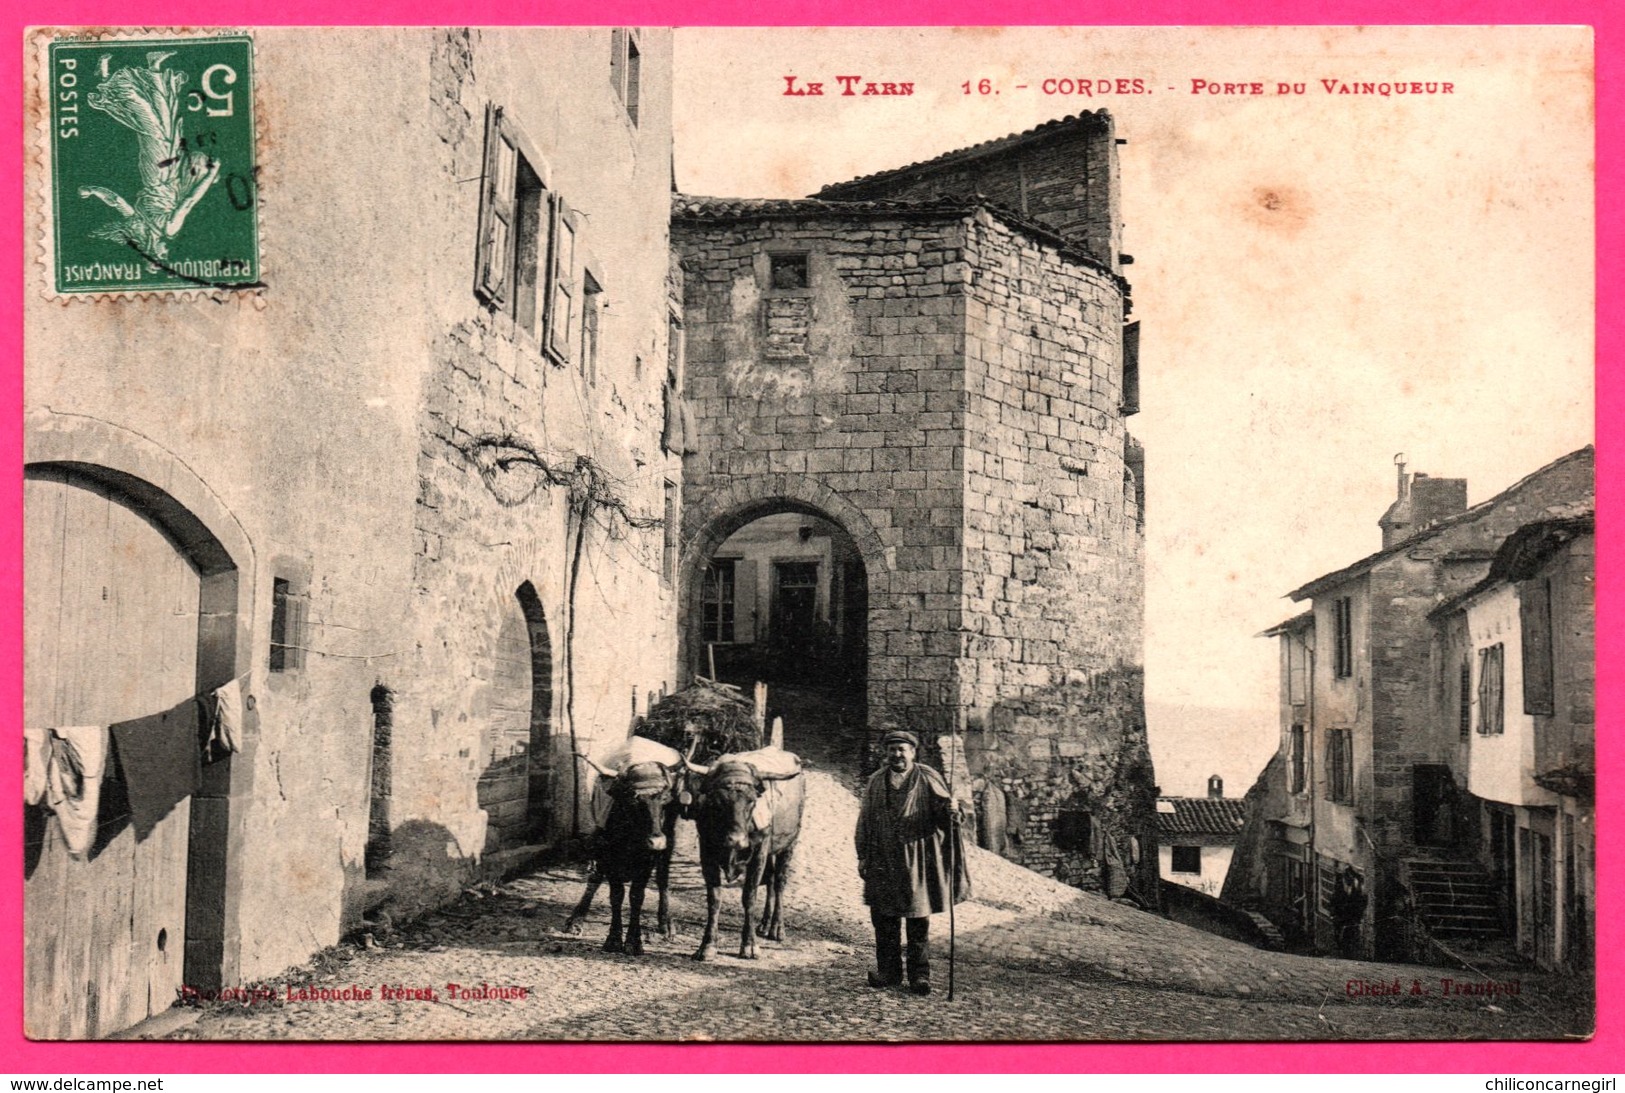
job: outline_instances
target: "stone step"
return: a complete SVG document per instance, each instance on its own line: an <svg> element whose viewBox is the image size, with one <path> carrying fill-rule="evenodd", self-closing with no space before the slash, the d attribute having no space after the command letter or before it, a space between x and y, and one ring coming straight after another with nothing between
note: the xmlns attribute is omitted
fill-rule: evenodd
<svg viewBox="0 0 1625 1093"><path fill-rule="evenodd" d="M1466 938L1488 940L1500 938L1502 934L1500 928L1448 926L1435 926L1429 925L1429 932L1434 936L1443 939L1457 939Z"/></svg>
<svg viewBox="0 0 1625 1093"><path fill-rule="evenodd" d="M1481 865L1475 862L1434 860L1413 860L1406 861L1407 868L1413 877L1428 874L1465 874L1482 875L1486 872Z"/></svg>
<svg viewBox="0 0 1625 1093"><path fill-rule="evenodd" d="M1265 948L1273 950L1284 950L1287 944L1284 937L1274 923L1263 915L1255 911L1247 910L1246 914L1258 930L1265 943Z"/></svg>
<svg viewBox="0 0 1625 1093"><path fill-rule="evenodd" d="M1434 909L1418 908L1418 915L1424 922L1445 924L1454 923L1489 924L1499 926L1502 918L1494 908L1454 908Z"/></svg>

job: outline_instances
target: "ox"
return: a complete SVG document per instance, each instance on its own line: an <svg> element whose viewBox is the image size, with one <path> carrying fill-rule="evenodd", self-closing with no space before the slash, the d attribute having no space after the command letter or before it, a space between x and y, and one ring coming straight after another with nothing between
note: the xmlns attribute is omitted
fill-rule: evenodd
<svg viewBox="0 0 1625 1093"><path fill-rule="evenodd" d="M655 875L658 894L657 928L669 939L676 936L668 905L668 880L679 802L679 767L655 762L632 763L619 772L606 769L586 756L579 756L607 780L611 807L597 838L596 864L583 897L565 929L576 933L579 921L589 908L600 880L609 881L612 924L602 950L639 956L644 954L641 917L646 888L651 872ZM628 906L624 940L622 914L623 895Z"/></svg>
<svg viewBox="0 0 1625 1093"><path fill-rule="evenodd" d="M782 897L801 826L804 798L801 764L793 755L775 749L722 757L708 768L690 764L688 769L703 776L692 808L698 832L701 868L707 891L707 918L699 949L692 959L703 961L714 956L722 884L740 883L744 919L739 956L743 959L756 959L755 934L774 941L783 940ZM765 891L760 930L755 930L754 905L758 885ZM762 769L774 758L795 768L785 772Z"/></svg>

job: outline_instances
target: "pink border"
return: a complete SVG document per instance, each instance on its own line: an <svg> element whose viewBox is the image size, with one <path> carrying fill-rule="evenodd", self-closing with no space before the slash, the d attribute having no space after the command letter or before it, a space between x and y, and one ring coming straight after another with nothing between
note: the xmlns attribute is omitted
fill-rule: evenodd
<svg viewBox="0 0 1625 1093"><path fill-rule="evenodd" d="M21 991L0 988L0 1056L14 1073L171 1072L754 1072L1207 1072L1614 1072L1625 1055L1625 1025L1614 997L1601 991L1597 1037L1584 1044L1202 1045L963 1045L851 1046L473 1045L37 1044L21 1039ZM757 0L620 0L592 5L527 4L510 0L376 0L342 5L346 24L592 24L785 25L836 24L943 24L1290 24L1304 22L1305 7L1290 0L1095 0L1085 7L1049 0L894 0L882 9L852 0L780 0L770 20ZM1625 291L1625 144L1619 127L1625 114L1625 8L1600 0L1331 0L1316 7L1340 24L1590 24L1597 30L1598 361L1618 360L1625 337L1619 303ZM22 163L22 30L29 25L320 25L334 22L337 11L327 0L243 0L227 5L189 0L21 0L7 20L8 46L0 51L0 94L5 110L0 163ZM1607 838L1620 801L1621 749L1607 730L1625 695L1618 665L1625 661L1625 628L1598 630L1600 763L1598 869L1603 885L1598 926L1599 984L1625 966L1625 919L1613 915L1625 845ZM3 171L0 250L12 257L0 269L5 309L0 378L0 446L13 467L21 467L23 231L21 173ZM0 507L0 665L6 665L0 723L21 724L21 475L11 480ZM13 878L0 897L0 981L16 983L21 974L21 866L19 833L9 824L0 838L0 876ZM1597 371L1599 487L1604 507L1612 514L1625 483L1613 462L1613 428L1625 406L1625 386L1606 366ZM1622 535L1606 516L1600 526L1599 612L1611 621L1625 593L1616 563ZM20 799L20 766L13 759L0 770L0 801Z"/></svg>

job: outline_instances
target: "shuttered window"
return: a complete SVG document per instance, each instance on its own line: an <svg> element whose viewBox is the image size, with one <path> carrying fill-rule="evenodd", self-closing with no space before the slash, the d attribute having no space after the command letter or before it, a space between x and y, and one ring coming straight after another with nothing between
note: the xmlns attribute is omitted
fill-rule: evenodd
<svg viewBox="0 0 1625 1093"><path fill-rule="evenodd" d="M552 292L547 319L548 336L546 342L549 353L562 364L572 359L575 299L576 228L574 215L562 199L555 197L553 201L553 233Z"/></svg>
<svg viewBox="0 0 1625 1093"><path fill-rule="evenodd" d="M493 105L487 108L485 159L477 256L476 292L496 308L511 307L513 295L513 278L516 211L516 186L520 156L517 139L501 108Z"/></svg>
<svg viewBox="0 0 1625 1093"><path fill-rule="evenodd" d="M1459 735L1462 740L1468 740L1471 734L1472 712L1472 671L1470 661L1464 660L1459 669L1458 704L1458 719Z"/></svg>
<svg viewBox="0 0 1625 1093"><path fill-rule="evenodd" d="M510 316L517 327L528 332L560 362L569 360L579 339L588 337L576 313L576 218L559 196L546 189L545 171L537 154L503 109L492 104L487 110L486 145L476 257L475 293L491 310Z"/></svg>
<svg viewBox="0 0 1625 1093"><path fill-rule="evenodd" d="M1352 677L1354 653L1353 648L1352 600L1348 597L1341 597L1333 601L1334 674L1340 678Z"/></svg>
<svg viewBox="0 0 1625 1093"><path fill-rule="evenodd" d="M641 52L638 31L631 28L615 28L611 33L611 83L633 125L638 125L641 94Z"/></svg>
<svg viewBox="0 0 1625 1093"><path fill-rule="evenodd" d="M1478 651L1478 733L1486 735L1496 735L1504 732L1504 646L1498 643Z"/></svg>
<svg viewBox="0 0 1625 1093"><path fill-rule="evenodd" d="M1306 729L1304 725L1299 724L1291 726L1290 745L1291 771L1291 792L1295 794L1303 793L1306 788Z"/></svg>
<svg viewBox="0 0 1625 1093"><path fill-rule="evenodd" d="M1327 798L1333 802L1352 803L1353 790L1352 735L1349 729L1333 729L1328 733L1327 750Z"/></svg>
<svg viewBox="0 0 1625 1093"><path fill-rule="evenodd" d="M1525 583L1519 587L1522 652L1524 713L1551 716L1555 710L1553 659L1553 637L1550 581L1542 579Z"/></svg>

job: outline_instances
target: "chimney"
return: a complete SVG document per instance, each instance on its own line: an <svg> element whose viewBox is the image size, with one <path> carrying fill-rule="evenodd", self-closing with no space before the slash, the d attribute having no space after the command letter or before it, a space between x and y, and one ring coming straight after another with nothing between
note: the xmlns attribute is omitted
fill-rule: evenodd
<svg viewBox="0 0 1625 1093"><path fill-rule="evenodd" d="M1436 479L1424 473L1406 474L1405 454L1399 453L1393 458L1397 468L1396 499L1378 522L1382 532L1382 549L1389 549L1431 525L1466 510L1467 484L1466 479Z"/></svg>
<svg viewBox="0 0 1625 1093"><path fill-rule="evenodd" d="M1219 775L1215 774L1208 779L1208 789L1207 794L1210 799L1219 799L1223 798L1223 783L1222 779Z"/></svg>

